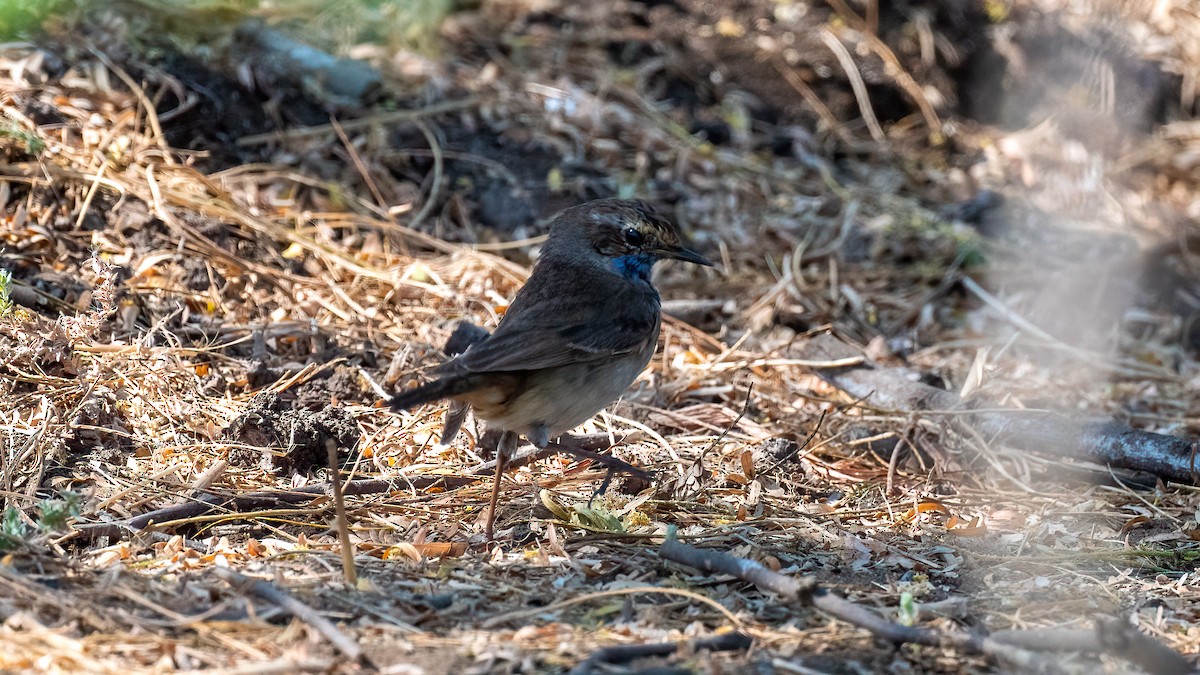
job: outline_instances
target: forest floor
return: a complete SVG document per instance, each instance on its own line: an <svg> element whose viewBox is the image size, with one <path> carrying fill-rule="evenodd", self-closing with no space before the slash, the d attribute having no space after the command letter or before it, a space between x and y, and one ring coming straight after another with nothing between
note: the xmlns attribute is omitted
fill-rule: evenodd
<svg viewBox="0 0 1200 675"><path fill-rule="evenodd" d="M337 80L300 75L271 49L272 29L255 23L201 51L154 39L162 17L115 11L60 19L37 42L0 45L0 266L13 277L0 318L0 480L6 506L0 527L0 670L7 672L384 672L401 673L652 672L1135 672L1114 654L1056 653L1021 662L956 646L891 646L865 630L736 579L668 562L658 549L671 527L681 540L813 580L884 617L939 631L1081 628L1116 619L1195 661L1200 655L1200 491L1194 486L995 442L952 422L960 411L883 409L832 388L804 348L813 336L832 332L884 367L906 367L975 406L1113 418L1139 429L1192 439L1200 432L1200 205L1200 16L1186 3L907 3L669 2L508 2L448 15L436 51L357 50L382 75L382 90L345 94ZM383 393L421 381L460 319L492 328L526 275L549 216L566 206L609 195L654 201L717 267L663 266L657 276L666 314L659 353L626 396L579 430L621 459L656 472L653 482L620 476L598 497L605 467L570 455L541 458L506 474L494 543L481 537L491 479L474 424L448 449L436 444L443 407L390 412ZM754 639L750 650L688 648L627 664L580 666L601 647L707 639L735 630ZM327 449L339 454L356 579L347 583Z"/></svg>

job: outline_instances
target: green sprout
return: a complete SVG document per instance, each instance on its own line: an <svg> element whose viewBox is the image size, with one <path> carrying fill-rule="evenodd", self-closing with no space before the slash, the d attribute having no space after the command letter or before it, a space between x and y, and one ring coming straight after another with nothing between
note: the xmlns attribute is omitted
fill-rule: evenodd
<svg viewBox="0 0 1200 675"><path fill-rule="evenodd" d="M13 310L13 303L10 296L12 285L12 281L11 274L8 270L0 269L0 317L7 315Z"/></svg>

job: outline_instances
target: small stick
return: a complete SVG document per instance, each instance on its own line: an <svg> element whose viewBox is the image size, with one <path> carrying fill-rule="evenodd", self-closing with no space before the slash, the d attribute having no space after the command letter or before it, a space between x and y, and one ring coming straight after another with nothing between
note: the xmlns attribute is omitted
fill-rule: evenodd
<svg viewBox="0 0 1200 675"><path fill-rule="evenodd" d="M233 496L212 494L179 504L172 505L119 521L76 524L74 529L81 536L91 539L102 537L118 538L129 532L138 532L160 523L187 519L205 515L218 510L225 510L231 513L246 513L248 518L254 517L254 510L276 507L281 504L295 504L317 500L328 495L331 487L328 483L319 483L287 491L265 490ZM451 490L475 482L474 477L444 476L420 476L412 478L370 479L351 481L344 486L343 493L349 495L377 494L397 490L424 490L437 484Z"/></svg>
<svg viewBox="0 0 1200 675"><path fill-rule="evenodd" d="M74 535L94 540L102 537L119 538L128 533L140 531L159 523L197 517L219 510L246 514L246 518L254 518L254 510L317 500L328 495L332 489L330 483L318 483L286 491L266 490L231 496L213 494L195 498L190 501L165 507L123 520L76 524ZM505 462L505 469L515 468L560 452L580 456L648 480L654 475L610 456L589 452L589 448L605 448L609 446L607 434L590 434L560 438L558 443L549 443L547 447L518 455ZM488 462L475 469L469 476L451 476L441 475L354 480L344 484L342 495L369 495L401 490L424 490L434 486L455 489L475 482L477 477L494 475L494 462Z"/></svg>
<svg viewBox="0 0 1200 675"><path fill-rule="evenodd" d="M706 572L730 575L787 599L809 604L838 619L867 630L875 636L895 644L908 643L939 647L955 647L970 653L982 654L1003 660L1028 670L1053 671L1056 665L1043 659L1039 652L1080 651L1105 653L1131 661L1153 675L1190 672L1190 666L1183 656L1133 628L1115 622L1100 622L1094 630L1060 629L1008 630L988 636L958 631L939 631L903 625L889 621L874 611L844 598L824 587L812 576L796 578L777 573L754 561L740 558L718 550L698 548L679 542L671 531L658 551L662 558L687 565Z"/></svg>
<svg viewBox="0 0 1200 675"><path fill-rule="evenodd" d="M350 538L349 528L337 456L337 442L331 438L326 438L325 443L330 471L331 485L335 508L335 520L339 538L345 583L351 587L356 587L358 579L354 557L354 550Z"/></svg>
<svg viewBox="0 0 1200 675"><path fill-rule="evenodd" d="M594 652L576 667L570 671L569 675L588 675L597 671L599 666L623 664L639 659L655 656L669 656L678 652L691 653L702 651L747 651L753 644L753 638L743 633L732 632L708 638L686 641L679 643L663 643L619 645L604 647Z"/></svg>
<svg viewBox="0 0 1200 675"><path fill-rule="evenodd" d="M356 661L365 661L365 656L361 648L353 639L342 632L331 622L312 608L297 600L285 591L266 581L252 578L227 568L213 567L211 573L233 586L242 593L254 596L271 603L312 627L328 640L333 646L350 659Z"/></svg>
<svg viewBox="0 0 1200 675"><path fill-rule="evenodd" d="M220 459L198 476L189 487L193 493L199 493L208 489L225 472L229 462L225 459Z"/></svg>
<svg viewBox="0 0 1200 675"><path fill-rule="evenodd" d="M699 454L692 466L695 471L697 487L687 499L695 500L703 491L704 458L716 445L722 441L747 413L751 403L754 385L752 381L747 387L745 400L742 408L738 415L722 430L720 434L707 445Z"/></svg>

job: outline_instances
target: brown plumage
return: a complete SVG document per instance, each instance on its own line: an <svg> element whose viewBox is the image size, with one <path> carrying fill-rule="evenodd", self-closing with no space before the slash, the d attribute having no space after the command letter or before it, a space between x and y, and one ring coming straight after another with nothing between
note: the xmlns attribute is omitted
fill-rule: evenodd
<svg viewBox="0 0 1200 675"><path fill-rule="evenodd" d="M469 404L489 426L504 430L498 455L497 480L504 460L516 447L517 434L525 435L537 447L585 422L622 394L644 368L655 351L660 323L660 299L650 279L655 261L670 258L711 266L702 256L682 246L679 230L644 201L605 199L567 209L555 218L537 264L493 333L474 342L466 351L439 367L436 381L395 395L391 405L399 410L446 398L456 402L446 420L449 443ZM490 540L492 512L488 515L487 535Z"/></svg>

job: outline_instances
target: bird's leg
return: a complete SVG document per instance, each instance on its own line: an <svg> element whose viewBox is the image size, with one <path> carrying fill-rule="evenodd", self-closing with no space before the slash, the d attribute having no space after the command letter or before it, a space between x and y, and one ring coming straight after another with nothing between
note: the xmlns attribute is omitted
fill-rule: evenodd
<svg viewBox="0 0 1200 675"><path fill-rule="evenodd" d="M592 507L592 502L598 497L604 494L609 486L616 472L616 467L609 465L607 469L605 476L601 483L595 490L589 498L587 505L589 509Z"/></svg>
<svg viewBox="0 0 1200 675"><path fill-rule="evenodd" d="M518 434L511 431L505 431L502 435L498 444L496 455L496 467L493 488L485 528L485 536L487 541L491 541L493 537L493 530L496 508L500 492L502 475L506 462L517 449Z"/></svg>
<svg viewBox="0 0 1200 675"><path fill-rule="evenodd" d="M616 458L608 457L609 462L603 462L607 470L604 478L601 483L590 496L587 504L588 508L591 508L593 501L604 493L610 485L613 478L619 468L613 461ZM570 453L595 461L601 459L600 455L589 457L578 449L570 447L570 443L577 440L565 435L560 437L557 441L566 450ZM637 469L626 464L626 467Z"/></svg>

